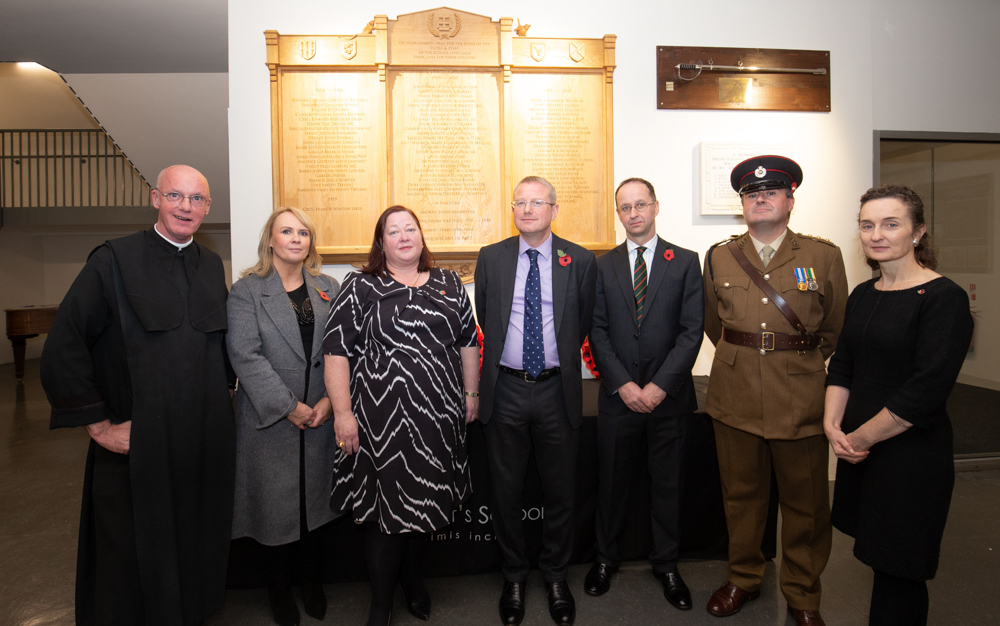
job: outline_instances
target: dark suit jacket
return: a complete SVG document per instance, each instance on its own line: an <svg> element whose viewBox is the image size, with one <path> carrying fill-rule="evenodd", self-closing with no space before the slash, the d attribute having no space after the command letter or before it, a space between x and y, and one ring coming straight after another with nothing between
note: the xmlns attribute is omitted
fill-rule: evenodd
<svg viewBox="0 0 1000 626"><path fill-rule="evenodd" d="M674 245L659 238L648 279L641 330L637 327L633 283L633 269L630 265L627 244L623 243L598 259L597 293L590 343L605 392L599 395L599 411L620 416L629 410L616 392L625 383L633 380L640 388L651 381L667 393L667 398L653 410L654 415L672 416L695 412L697 406L691 372L702 342L704 317L703 290L698 253ZM663 256L668 249L673 251L673 259L668 260Z"/></svg>
<svg viewBox="0 0 1000 626"><path fill-rule="evenodd" d="M553 234L553 253L562 249L572 260L564 267L554 255L552 265L554 321L566 408L571 425L575 428L582 422L582 383L580 369L581 359L580 348L590 328L594 304L596 269L594 253ZM480 249L475 274L475 300L478 322L484 335L479 414L481 422L488 423L492 415L494 393L512 308L519 243L519 237L515 236Z"/></svg>

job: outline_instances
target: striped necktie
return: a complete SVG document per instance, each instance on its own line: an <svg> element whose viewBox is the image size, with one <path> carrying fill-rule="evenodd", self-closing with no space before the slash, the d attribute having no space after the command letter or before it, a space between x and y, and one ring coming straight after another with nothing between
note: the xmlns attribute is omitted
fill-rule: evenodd
<svg viewBox="0 0 1000 626"><path fill-rule="evenodd" d="M647 285L647 269L644 257L645 247L639 246L636 250L636 259L634 269L633 281L634 285L634 293L636 305L636 317L637 325L641 326L645 296Z"/></svg>

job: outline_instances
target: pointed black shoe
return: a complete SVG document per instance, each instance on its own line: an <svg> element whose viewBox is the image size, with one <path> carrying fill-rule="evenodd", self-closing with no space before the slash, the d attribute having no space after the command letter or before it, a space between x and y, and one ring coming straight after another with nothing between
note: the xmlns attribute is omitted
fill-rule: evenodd
<svg viewBox="0 0 1000 626"><path fill-rule="evenodd" d="M322 585L319 581L313 580L304 580L302 583L302 590L304 605L304 609L306 614L320 621L324 620L327 607L327 602L324 590Z"/></svg>
<svg viewBox="0 0 1000 626"><path fill-rule="evenodd" d="M516 626L520 624L524 617L525 611L525 583L505 582L502 594L499 601L499 610L502 623L508 626Z"/></svg>
<svg viewBox="0 0 1000 626"><path fill-rule="evenodd" d="M664 589L664 596L672 606L681 610L689 610L692 608L691 593L678 572L663 573L654 571L654 575L662 582Z"/></svg>
<svg viewBox="0 0 1000 626"><path fill-rule="evenodd" d="M299 626L300 620L300 615L294 599L290 585L283 585L274 587L268 586L268 595L272 613L275 622L280 626Z"/></svg>
<svg viewBox="0 0 1000 626"><path fill-rule="evenodd" d="M594 596L599 596L605 594L610 588L610 580L612 575L618 571L618 567L605 564L599 562L594 564L586 576L584 584L584 589L587 594Z"/></svg>
<svg viewBox="0 0 1000 626"><path fill-rule="evenodd" d="M406 599L408 611L415 617L424 621L429 620L431 608L431 599L422 578L417 578L409 581L401 580Z"/></svg>
<svg viewBox="0 0 1000 626"><path fill-rule="evenodd" d="M568 584L564 581L546 584L550 616L557 625L562 626L571 626L575 620L575 601L569 589Z"/></svg>

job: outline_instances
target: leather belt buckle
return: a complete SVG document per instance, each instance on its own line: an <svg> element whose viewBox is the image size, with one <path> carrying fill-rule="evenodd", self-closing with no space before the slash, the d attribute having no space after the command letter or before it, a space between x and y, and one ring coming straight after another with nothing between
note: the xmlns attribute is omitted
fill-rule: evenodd
<svg viewBox="0 0 1000 626"><path fill-rule="evenodd" d="M773 351L775 348L775 333L771 331L765 331L760 334L761 338L761 342L760 349L764 351ZM767 342L769 338L770 342ZM770 343L770 346L767 344Z"/></svg>
<svg viewBox="0 0 1000 626"><path fill-rule="evenodd" d="M538 381L530 375L526 370L520 370L521 377L525 383L534 383Z"/></svg>

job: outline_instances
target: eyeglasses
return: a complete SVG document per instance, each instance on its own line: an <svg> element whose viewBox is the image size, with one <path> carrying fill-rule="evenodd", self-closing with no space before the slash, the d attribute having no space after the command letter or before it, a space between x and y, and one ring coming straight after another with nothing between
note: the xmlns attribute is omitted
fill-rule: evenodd
<svg viewBox="0 0 1000 626"><path fill-rule="evenodd" d="M511 206L519 210L523 210L529 204L534 209L540 209L546 205L553 205L556 203L549 202L539 199L528 201L524 200L512 201Z"/></svg>
<svg viewBox="0 0 1000 626"><path fill-rule="evenodd" d="M623 215L628 214L632 211L633 207L638 213L642 213L645 211L655 203L647 203L643 201L639 201L634 205L625 204L618 207L617 211Z"/></svg>
<svg viewBox="0 0 1000 626"><path fill-rule="evenodd" d="M177 192L169 192L165 193L157 188L154 188L165 200L171 204L180 204L186 197L190 202L191 206L198 208L201 208L205 206L210 202L210 198L199 194L189 196L185 196Z"/></svg>

